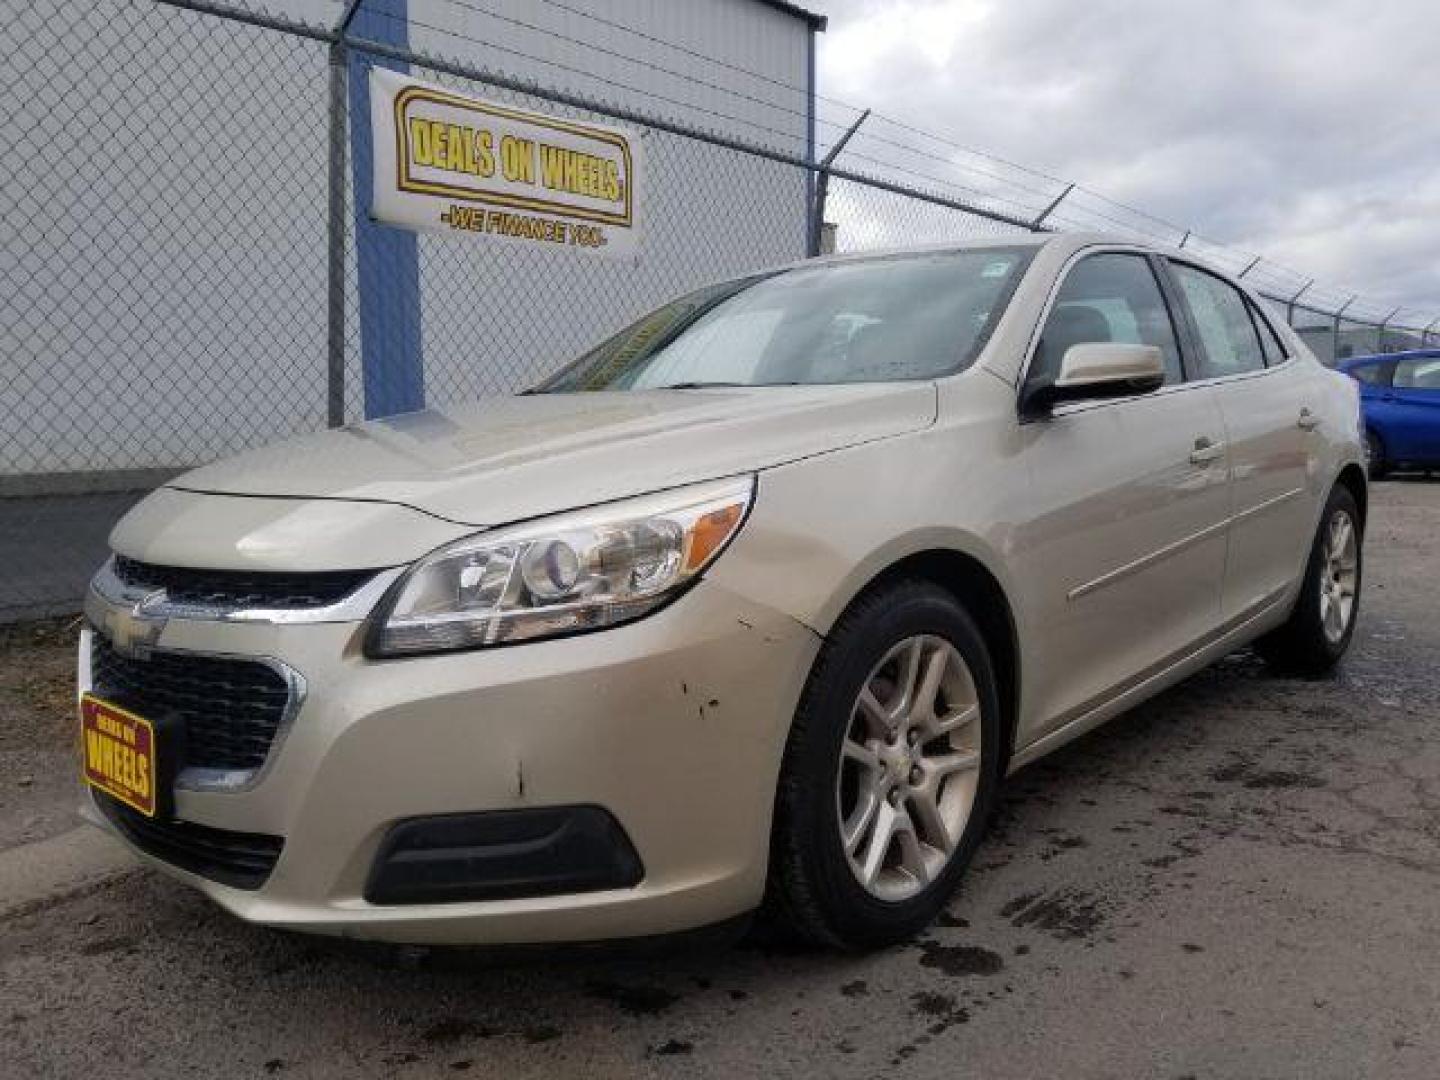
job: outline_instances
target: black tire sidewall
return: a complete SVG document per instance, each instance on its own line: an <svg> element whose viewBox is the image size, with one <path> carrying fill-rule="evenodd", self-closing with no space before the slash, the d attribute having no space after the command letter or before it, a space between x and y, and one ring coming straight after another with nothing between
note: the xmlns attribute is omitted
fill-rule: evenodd
<svg viewBox="0 0 1440 1080"><path fill-rule="evenodd" d="M1347 649L1359 619L1363 582L1364 560L1363 532L1355 499L1347 488L1337 485L1329 496L1313 541L1300 596L1296 609L1297 628L1303 637L1300 644L1306 652L1328 664L1336 663ZM1331 642L1324 631L1320 610L1319 591L1320 578L1325 573L1324 558L1324 537L1334 513L1342 509L1348 514L1356 534L1356 574L1354 603L1348 626L1338 642Z"/></svg>
<svg viewBox="0 0 1440 1080"><path fill-rule="evenodd" d="M1001 736L999 701L991 659L980 632L953 596L931 584L901 583L870 599L859 617L844 626L808 689L802 709L806 727L785 764L796 783L789 785L788 827L811 892L835 938L845 945L862 947L888 943L913 934L931 921L952 894L983 833L998 784ZM835 789L841 746L862 683L888 650L901 640L921 633L948 639L961 654L974 680L981 711L981 763L974 806L957 848L945 870L922 892L902 902L885 902L869 894L853 875L840 842Z"/></svg>

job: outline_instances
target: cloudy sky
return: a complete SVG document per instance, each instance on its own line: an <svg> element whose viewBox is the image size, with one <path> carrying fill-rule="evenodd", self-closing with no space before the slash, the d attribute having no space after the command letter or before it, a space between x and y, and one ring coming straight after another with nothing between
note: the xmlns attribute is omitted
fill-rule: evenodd
<svg viewBox="0 0 1440 1080"><path fill-rule="evenodd" d="M820 91L1067 180L1246 250L1266 254L1338 289L1353 289L1371 299L1440 314L1440 0L834 0L808 4L831 18L819 52ZM1027 182L1025 176L882 124L875 133L926 148L909 166L962 181L979 168ZM882 144L856 142L856 150L879 156Z"/></svg>

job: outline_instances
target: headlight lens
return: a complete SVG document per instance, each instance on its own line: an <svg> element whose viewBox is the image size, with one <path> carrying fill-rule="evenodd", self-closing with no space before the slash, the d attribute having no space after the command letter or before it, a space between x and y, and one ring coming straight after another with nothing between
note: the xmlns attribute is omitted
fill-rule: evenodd
<svg viewBox="0 0 1440 1080"><path fill-rule="evenodd" d="M522 641L610 626L637 618L662 605L708 566L737 532L753 499L754 477L683 488L478 534L437 550L413 566L377 612L367 648L372 655L390 657Z"/></svg>

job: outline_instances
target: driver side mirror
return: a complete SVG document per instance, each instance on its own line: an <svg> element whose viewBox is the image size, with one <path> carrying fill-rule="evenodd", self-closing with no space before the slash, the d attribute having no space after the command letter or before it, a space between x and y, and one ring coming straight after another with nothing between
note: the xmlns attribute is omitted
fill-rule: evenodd
<svg viewBox="0 0 1440 1080"><path fill-rule="evenodd" d="M1052 379L1041 379L1026 386L1021 397L1021 415L1034 417L1048 415L1053 407L1060 402L1125 397L1154 391L1163 385L1165 377L1163 354L1157 346L1103 342L1074 344L1063 354L1058 375Z"/></svg>

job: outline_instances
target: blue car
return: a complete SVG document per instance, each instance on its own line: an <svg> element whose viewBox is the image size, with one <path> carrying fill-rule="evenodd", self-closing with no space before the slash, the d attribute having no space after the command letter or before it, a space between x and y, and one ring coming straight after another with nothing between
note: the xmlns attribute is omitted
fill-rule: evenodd
<svg viewBox="0 0 1440 1080"><path fill-rule="evenodd" d="M1372 478L1379 478L1395 467L1440 469L1440 349L1350 358L1339 363L1338 368L1356 380L1360 386Z"/></svg>

